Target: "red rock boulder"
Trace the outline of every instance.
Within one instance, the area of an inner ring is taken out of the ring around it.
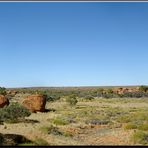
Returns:
[[[9,105],[9,101],[5,96],[1,95],[0,96],[0,108],[4,108],[2,107],[7,106]]]
[[[28,96],[23,100],[22,105],[28,109],[32,112],[38,112],[36,111],[43,112],[45,111],[46,100],[46,96],[44,95],[34,94],[36,95],[32,95]]]

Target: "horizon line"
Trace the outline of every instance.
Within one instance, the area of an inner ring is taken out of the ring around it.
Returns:
[[[10,89],[25,88],[73,88],[78,87],[76,88],[85,87],[131,87],[144,86],[148,86],[143,84],[142,84],[140,85],[89,85],[85,86],[87,85],[72,86],[27,86],[21,87],[23,86],[17,87],[5,87],[6,89]]]

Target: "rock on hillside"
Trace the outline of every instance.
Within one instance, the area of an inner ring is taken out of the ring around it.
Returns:
[[[38,112],[36,111],[43,112],[45,111],[46,100],[46,96],[44,95],[34,94],[36,95],[32,95],[28,96],[23,100],[22,105],[28,109],[32,112]]]
[[[7,105],[9,105],[9,101],[5,96],[1,95],[0,96],[0,108],[2,108]]]

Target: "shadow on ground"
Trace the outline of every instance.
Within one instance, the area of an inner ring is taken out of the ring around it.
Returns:
[[[32,141],[31,141],[25,137],[21,135],[13,134],[4,134],[0,133],[0,146],[16,146],[23,143],[32,143]]]
[[[56,110],[52,108],[48,109],[45,109],[44,113],[45,112],[55,112]]]

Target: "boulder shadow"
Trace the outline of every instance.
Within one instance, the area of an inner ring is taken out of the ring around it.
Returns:
[[[34,143],[32,141],[21,135],[13,134],[4,134],[0,133],[0,146],[16,146],[23,143]]]
[[[44,113],[45,112],[55,112],[56,110],[52,108],[48,109],[45,109]]]
[[[22,122],[27,123],[41,123],[37,120],[29,119],[26,119]]]

